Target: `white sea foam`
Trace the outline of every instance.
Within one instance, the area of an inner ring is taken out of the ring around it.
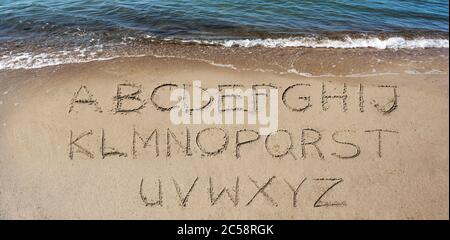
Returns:
[[[0,57],[0,70],[5,69],[5,70],[20,69],[30,69],[41,68],[51,66],[64,64],[79,63],[95,61],[106,60],[112,59],[117,57],[110,57],[88,58],[66,57],[61,57],[60,55],[43,53],[38,54],[24,53],[20,53],[14,55],[8,56],[4,56]]]
[[[296,47],[319,48],[346,48],[350,49],[355,48],[365,48],[388,49],[405,49],[428,48],[449,48],[449,39],[443,39],[420,38],[412,39],[406,39],[402,37],[392,37],[385,39],[381,39],[377,37],[363,38],[355,38],[347,37],[341,40],[327,39],[320,39],[313,37],[290,37],[292,38],[264,39],[247,39],[235,40],[201,41],[202,43],[209,44],[218,44],[227,47],[251,47],[260,46],[269,48],[286,47]]]
[[[106,60],[116,58],[114,57],[103,57],[98,54],[102,52],[101,46],[97,46],[94,48],[76,48],[71,50],[51,52],[35,53],[25,52],[13,53],[1,56],[0,57],[0,70],[3,69],[9,70],[14,69],[31,69],[64,64],[79,63],[101,60]]]
[[[427,38],[405,39],[401,37],[393,37],[385,39],[381,39],[376,37],[366,38],[358,38],[354,39],[347,37],[342,40],[322,39],[311,37],[290,37],[292,38],[268,39],[252,39],[207,41],[201,40],[184,40],[181,42],[188,42],[204,44],[218,44],[227,47],[251,47],[260,46],[270,48],[297,47],[318,48],[365,48],[388,49],[406,49],[429,48],[449,48],[449,39],[431,39]],[[121,56],[105,56],[102,44],[87,48],[77,48],[69,50],[46,53],[33,53],[27,52],[6,54],[0,57],[0,70],[5,69],[22,69],[39,68],[63,64],[79,63],[102,60],[110,60]],[[307,75],[307,73],[295,73],[301,75]],[[221,67],[227,67],[236,68],[230,65],[226,66]],[[170,41],[174,39],[164,39]]]

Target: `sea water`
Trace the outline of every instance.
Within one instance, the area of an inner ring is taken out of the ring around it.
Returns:
[[[158,1],[98,0],[0,0],[0,68],[14,68],[19,63],[31,66],[40,66],[40,61],[57,63],[59,58],[66,56],[66,62],[77,62],[93,58],[91,56],[112,46],[126,45],[131,42],[145,44],[146,40],[175,41],[204,44],[217,44],[227,47],[274,47],[376,48],[381,49],[448,48],[448,0],[372,0],[366,1],[332,0],[277,1],[249,0],[244,1],[230,0],[199,0],[195,1],[179,0]]]

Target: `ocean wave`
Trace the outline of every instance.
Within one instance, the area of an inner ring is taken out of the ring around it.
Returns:
[[[449,43],[448,39],[430,38],[420,37],[422,38],[408,39],[401,37],[393,37],[385,38],[375,37],[359,38],[343,37],[339,39],[334,39],[315,37],[296,37],[272,39],[271,38],[263,39],[218,40],[192,40],[160,39],[147,35],[144,36],[145,42],[138,38],[130,38],[122,39],[122,43],[110,44],[106,43],[84,47],[72,47],[68,48],[64,47],[58,51],[56,46],[53,51],[49,51],[46,47],[34,46],[35,51],[28,51],[26,47],[21,51],[14,52],[6,47],[0,49],[2,53],[0,56],[0,70],[31,69],[64,64],[84,63],[93,61],[108,60],[120,57],[154,56],[166,50],[173,55],[177,55],[176,50],[171,44],[175,44],[179,47],[184,48],[183,43],[222,46],[227,48],[236,47],[248,48],[253,47],[277,48],[294,47],[317,48],[343,48],[347,49],[364,48],[387,49],[413,49],[436,48],[449,48]],[[164,49],[164,43],[169,44],[167,49]]]
[[[102,46],[94,46],[96,47],[81,48],[77,48],[68,50],[64,50],[53,52],[22,52],[7,54],[0,56],[0,70],[29,69],[33,69],[65,64],[70,64],[112,59],[119,56],[107,56],[103,54]]]
[[[334,39],[321,39],[314,37],[289,37],[291,38],[265,39],[251,39],[229,40],[204,41],[194,40],[189,41],[206,44],[216,44],[228,47],[256,47],[258,46],[270,48],[291,47],[322,48],[340,48],[344,49],[365,48],[388,49],[406,49],[429,48],[449,48],[449,39],[435,39],[420,37],[422,38],[410,39],[406,39],[402,37],[391,37],[384,39],[378,37],[360,38],[355,38],[347,37],[338,40]]]

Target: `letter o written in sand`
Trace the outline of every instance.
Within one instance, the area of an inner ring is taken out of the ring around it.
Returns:
[[[226,150],[227,147],[229,142],[229,137],[226,131],[220,128],[206,128],[198,132],[198,133],[196,137],[196,143],[198,147],[205,155],[210,156],[214,156],[219,154]],[[217,144],[220,144],[218,148],[216,148]]]

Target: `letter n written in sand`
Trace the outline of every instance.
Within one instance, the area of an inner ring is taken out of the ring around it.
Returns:
[[[188,128],[186,128],[186,144],[183,145],[180,140],[178,140],[177,136],[168,128],[167,127],[166,138],[166,156],[169,157],[171,156],[172,152],[172,147],[171,149],[172,144],[171,143],[171,139],[175,140],[174,141],[179,147],[181,149],[184,151],[186,156],[192,156],[192,154],[190,144],[190,132]]]

